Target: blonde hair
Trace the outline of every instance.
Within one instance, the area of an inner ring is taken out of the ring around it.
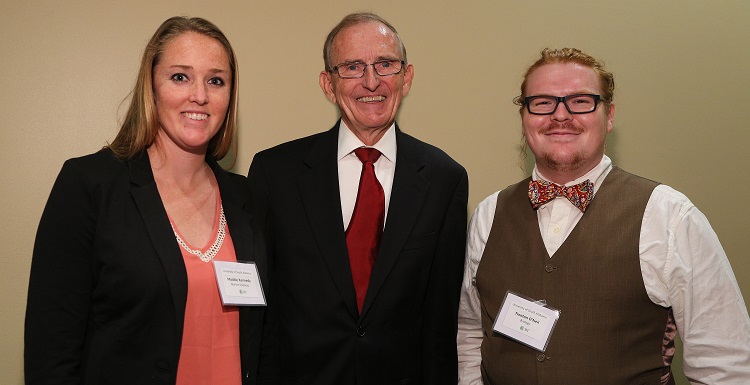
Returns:
[[[523,104],[526,97],[526,88],[528,77],[537,69],[543,65],[557,63],[573,63],[578,64],[592,68],[597,74],[599,78],[602,91],[601,99],[608,109],[613,100],[615,87],[613,74],[604,68],[604,63],[577,49],[573,48],[567,48],[557,49],[545,48],[541,53],[541,57],[528,68],[523,78],[524,79],[521,85],[521,94],[514,99],[514,103],[520,106],[519,112],[523,112],[524,108]]]
[[[158,113],[155,101],[153,87],[153,69],[158,63],[166,45],[175,38],[187,32],[195,32],[215,39],[222,44],[226,51],[231,71],[231,90],[228,110],[221,128],[209,142],[207,152],[217,160],[222,159],[229,151],[235,138],[237,127],[238,69],[236,56],[228,40],[218,27],[205,19],[176,16],[165,20],[151,38],[145,48],[135,86],[130,94],[131,100],[117,136],[107,147],[120,159],[129,159],[153,144],[159,129]]]

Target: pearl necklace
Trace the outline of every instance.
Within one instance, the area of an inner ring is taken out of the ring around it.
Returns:
[[[188,252],[199,257],[204,262],[210,262],[216,255],[222,246],[225,236],[225,232],[226,220],[223,209],[223,205],[220,205],[219,227],[216,239],[211,246],[206,252],[205,254],[199,250],[194,250],[190,248],[178,234],[172,224],[172,228],[177,241],[182,248]]]

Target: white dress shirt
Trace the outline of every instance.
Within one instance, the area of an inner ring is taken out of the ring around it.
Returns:
[[[750,384],[750,320],[746,307],[727,257],[707,219],[689,200],[686,196],[666,185],[659,185],[652,192],[643,216],[639,244],[639,256],[644,285],[651,302],[664,307],[671,307],[684,349],[684,372],[692,384]],[[483,336],[481,321],[480,302],[475,283],[476,273],[493,223],[499,190],[482,201],[476,209],[469,224],[464,277],[458,316],[459,320],[457,341],[459,365],[459,385],[482,384],[480,368],[481,362],[480,348]],[[537,210],[540,232],[551,259],[584,214],[566,199],[558,197]],[[611,160],[605,155],[601,162],[587,174],[565,185],[573,185],[588,179],[594,182],[594,194],[612,168]],[[545,179],[535,167],[532,179]]]
[[[339,129],[337,156],[340,198],[342,208],[343,224],[345,230],[347,229],[355,206],[362,169],[362,163],[354,153],[355,149],[362,147],[371,147],[381,151],[381,156],[374,164],[375,175],[384,190],[385,202],[385,208],[384,227],[387,217],[395,170],[397,146],[396,142],[395,123],[390,127],[379,141],[372,146],[366,146],[346,125],[342,119]]]

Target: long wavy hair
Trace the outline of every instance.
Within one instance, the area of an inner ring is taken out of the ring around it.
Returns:
[[[120,159],[130,159],[154,143],[159,129],[159,122],[153,87],[153,69],[157,65],[166,46],[173,39],[187,32],[195,32],[215,39],[222,44],[228,57],[232,75],[231,92],[228,110],[221,128],[209,142],[207,152],[218,161],[230,151],[237,129],[238,68],[235,54],[228,40],[218,27],[206,20],[198,17],[191,18],[176,16],[165,20],[151,38],[144,51],[135,85],[129,96],[131,100],[117,136],[107,147]]]

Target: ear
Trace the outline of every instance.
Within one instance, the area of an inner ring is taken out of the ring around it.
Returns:
[[[615,105],[614,103],[610,103],[610,107],[607,116],[607,131],[608,133],[612,131],[613,129],[613,119],[615,111]]]
[[[320,86],[326,96],[332,103],[336,104],[336,99],[334,91],[332,82],[331,75],[327,70],[322,70],[319,76],[319,80]]]
[[[414,69],[412,64],[407,64],[406,68],[404,70],[404,83],[402,87],[402,95],[405,96],[407,95],[411,87],[414,75]]]

